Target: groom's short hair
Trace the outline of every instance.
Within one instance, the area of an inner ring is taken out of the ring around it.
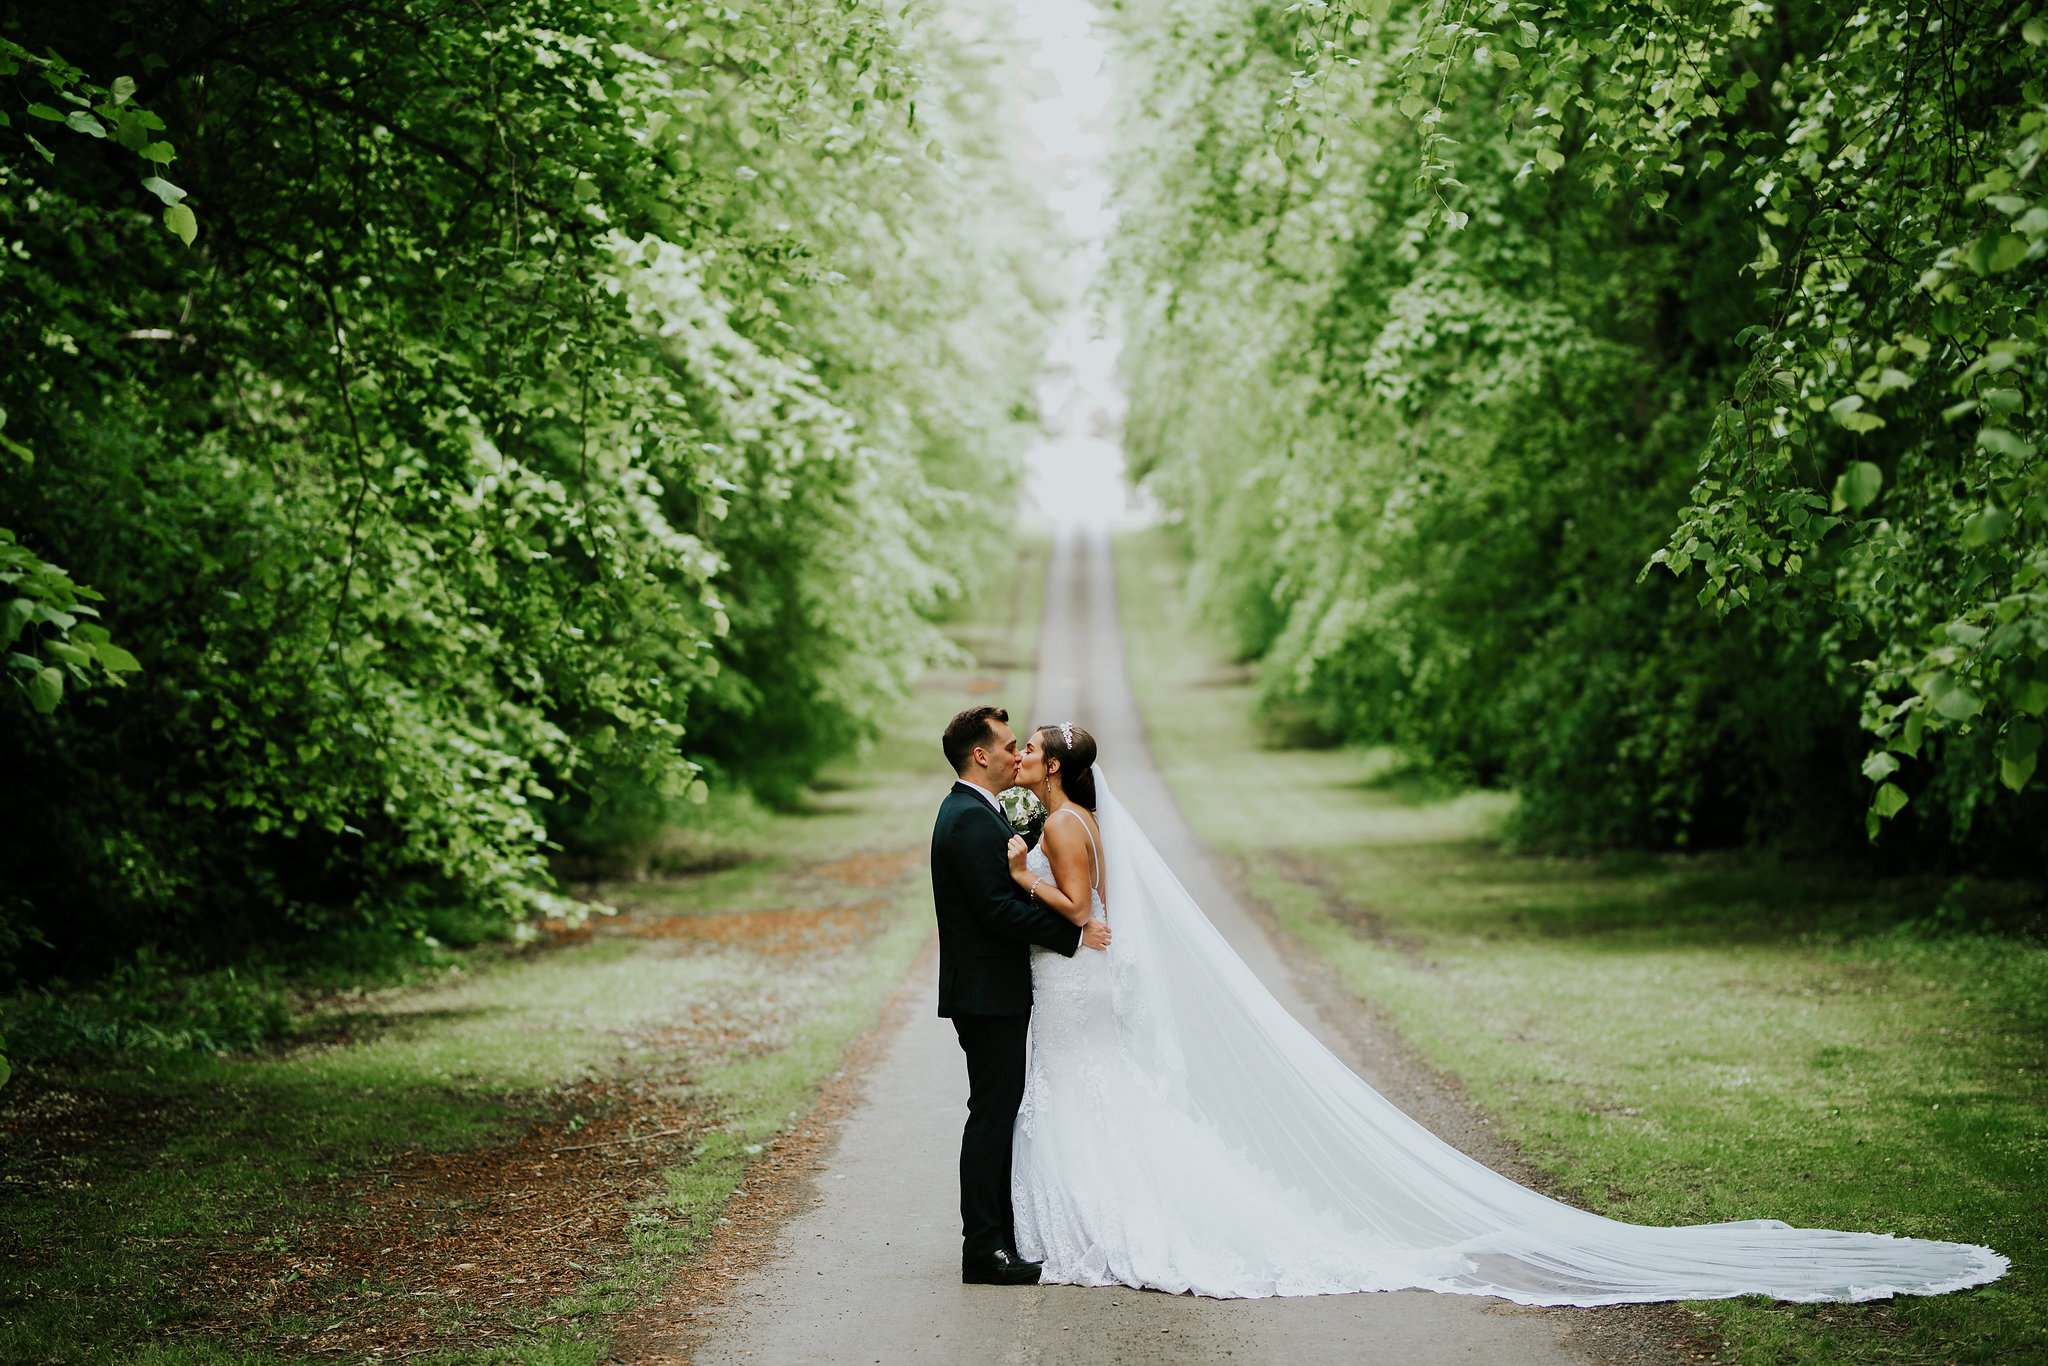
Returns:
[[[992,745],[995,737],[992,722],[998,721],[1008,724],[1009,718],[1006,708],[979,706],[965,709],[954,716],[943,731],[942,744],[945,755],[958,774],[965,773],[970,763],[973,749],[979,745]]]

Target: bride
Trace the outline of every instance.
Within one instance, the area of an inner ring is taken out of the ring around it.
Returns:
[[[1065,955],[1033,947],[1030,1057],[1013,1139],[1012,1199],[1018,1252],[1043,1263],[1042,1282],[1129,1286],[1226,1298],[1310,1295],[1416,1287],[1542,1305],[1591,1305],[1763,1294],[1790,1301],[1860,1301],[1898,1294],[1937,1295],[2001,1277],[2008,1259],[1984,1247],[1878,1234],[1799,1229],[1772,1219],[1666,1228],[1628,1224],[1574,1209],[1513,1182],[1442,1142],[1359,1079],[1281,1007],[1205,918],[1095,769],[1096,743],[1084,729],[1066,723],[1034,732],[1016,774],[1049,808],[1038,846],[1011,841],[1010,868],[1020,888],[1077,924],[1109,919],[1116,939],[1108,952]]]

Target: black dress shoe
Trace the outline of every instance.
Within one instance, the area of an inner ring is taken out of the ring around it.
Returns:
[[[964,1284],[1018,1285],[1038,1284],[1040,1278],[1041,1264],[1024,1260],[1006,1250],[999,1250],[986,1256],[963,1259],[962,1280]]]

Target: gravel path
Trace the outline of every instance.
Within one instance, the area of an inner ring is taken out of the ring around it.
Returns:
[[[1635,1312],[1529,1310],[1490,1300],[1419,1292],[1227,1302],[1127,1290],[969,1287],[958,1283],[957,1145],[964,1116],[965,1071],[949,1023],[934,1017],[936,955],[927,953],[900,991],[844,1083],[837,1137],[825,1135],[793,1212],[734,1240],[753,1245],[718,1294],[694,1300],[687,1324],[647,1325],[615,1344],[615,1360],[694,1360],[699,1366],[813,1362],[1275,1363],[1361,1361],[1549,1366],[1553,1363],[1696,1361],[1702,1346],[1680,1341],[1688,1316],[1673,1306]],[[1385,1023],[1269,932],[1212,863],[1182,818],[1155,766],[1125,674],[1109,543],[1100,532],[1068,531],[1052,557],[1033,718],[1076,720],[1097,734],[1115,788],[1228,939],[1285,1005],[1358,1071],[1445,1136],[1500,1169],[1524,1175],[1520,1162],[1455,1088],[1406,1050]],[[934,806],[945,785],[935,774]]]

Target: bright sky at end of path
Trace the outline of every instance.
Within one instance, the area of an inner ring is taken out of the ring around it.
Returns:
[[[1104,44],[1095,31],[1097,11],[1084,0],[1030,0],[1015,9],[1015,32],[1028,53],[1029,74],[1022,83],[1035,94],[1046,90],[1048,74],[1053,93],[1019,104],[1028,160],[1042,169],[1048,186],[1047,202],[1060,218],[1072,244],[1066,263],[1068,306],[1050,341],[1036,387],[1044,435],[1027,452],[1027,505],[1059,524],[1125,524],[1146,520],[1144,506],[1127,481],[1120,439],[1126,402],[1116,382],[1118,343],[1088,297],[1102,259],[1104,238],[1115,222],[1100,164],[1108,148],[1103,129],[1111,94]]]

